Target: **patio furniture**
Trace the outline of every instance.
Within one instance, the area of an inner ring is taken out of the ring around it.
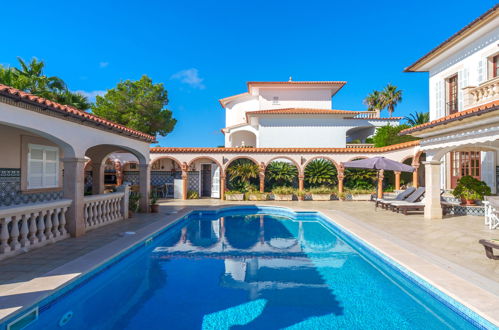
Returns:
[[[483,245],[485,250],[486,255],[489,259],[498,260],[499,260],[499,255],[494,255],[493,249],[499,250],[499,239],[491,239],[493,240],[486,239],[482,239],[478,241],[480,242],[479,243]]]
[[[394,198],[389,199],[381,198],[376,198],[374,199],[375,205],[376,207],[380,206],[385,209],[385,204],[396,201],[402,201],[404,200],[413,193],[416,189],[417,188],[411,187],[410,187],[400,193]]]
[[[412,206],[412,208],[419,207],[421,203],[417,203],[422,197],[423,196],[425,192],[425,188],[423,187],[419,187],[410,195],[404,200],[402,201],[395,201],[386,203],[386,208],[390,208],[392,211],[396,211],[399,212],[401,208],[405,206],[409,208]]]
[[[495,196],[486,196],[484,201],[483,202],[485,210],[485,225],[489,225],[489,229],[494,229],[499,228],[499,197]]]

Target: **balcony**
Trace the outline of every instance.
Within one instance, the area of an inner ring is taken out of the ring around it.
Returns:
[[[487,81],[486,81],[478,86],[471,86],[463,88],[464,94],[464,109],[466,109],[484,104],[490,102],[497,100],[499,97],[499,77],[496,77]]]

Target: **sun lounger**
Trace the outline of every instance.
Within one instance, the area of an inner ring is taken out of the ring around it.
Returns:
[[[414,205],[414,203],[418,202],[423,196],[425,192],[425,188],[423,187],[419,187],[403,201],[394,201],[385,203],[385,208],[390,208],[390,209],[395,211],[397,209],[394,207],[401,205]]]
[[[491,240],[487,239],[483,239],[479,240],[479,243],[483,245],[485,249],[486,255],[489,259],[498,260],[499,260],[499,255],[494,255],[493,250],[495,249],[499,251],[499,239],[495,239]]]
[[[388,203],[396,201],[402,201],[404,200],[416,190],[416,188],[412,187],[410,187],[400,193],[394,198],[389,199],[387,198],[383,198],[377,199],[379,198],[374,199],[376,207],[380,206],[383,208]]]
[[[417,211],[424,212],[425,204],[424,199],[419,202],[394,204],[392,210],[397,212],[398,213],[402,212],[405,215],[407,215],[409,211]],[[451,209],[455,206],[460,204],[458,204],[445,202],[442,198],[441,200],[441,204],[442,210],[444,215],[448,214]]]

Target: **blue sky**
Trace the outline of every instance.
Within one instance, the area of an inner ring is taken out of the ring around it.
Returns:
[[[402,73],[404,68],[494,5],[495,1],[488,0],[472,1],[343,1],[86,1],[79,4],[75,1],[22,1],[22,6],[13,1],[2,4],[3,11],[12,15],[2,15],[2,26],[8,30],[2,34],[1,65],[16,65],[16,55],[28,59],[36,57],[46,62],[47,74],[61,76],[72,90],[84,91],[91,95],[113,88],[120,80],[137,79],[145,73],[156,82],[163,82],[169,93],[169,106],[178,122],[174,131],[158,143],[163,146],[211,147],[223,144],[224,112],[217,99],[246,91],[246,81],[287,80],[290,75],[296,80],[345,80],[349,82],[332,100],[335,109],[365,110],[362,100],[371,90],[383,88],[389,81],[404,91],[404,99],[394,114],[402,116],[414,111],[428,111],[427,75],[423,73]]]

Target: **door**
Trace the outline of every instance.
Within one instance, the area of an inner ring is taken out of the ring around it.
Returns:
[[[464,176],[469,175],[481,181],[481,160],[480,151],[467,151],[463,152],[451,152],[451,189],[455,188],[459,179]]]
[[[211,165],[212,175],[211,174],[212,179],[211,192],[211,197],[214,198],[220,198],[220,167],[217,165]]]
[[[212,182],[211,177],[212,173],[211,164],[202,164],[201,173],[201,196],[204,197],[211,197],[211,190]]]

